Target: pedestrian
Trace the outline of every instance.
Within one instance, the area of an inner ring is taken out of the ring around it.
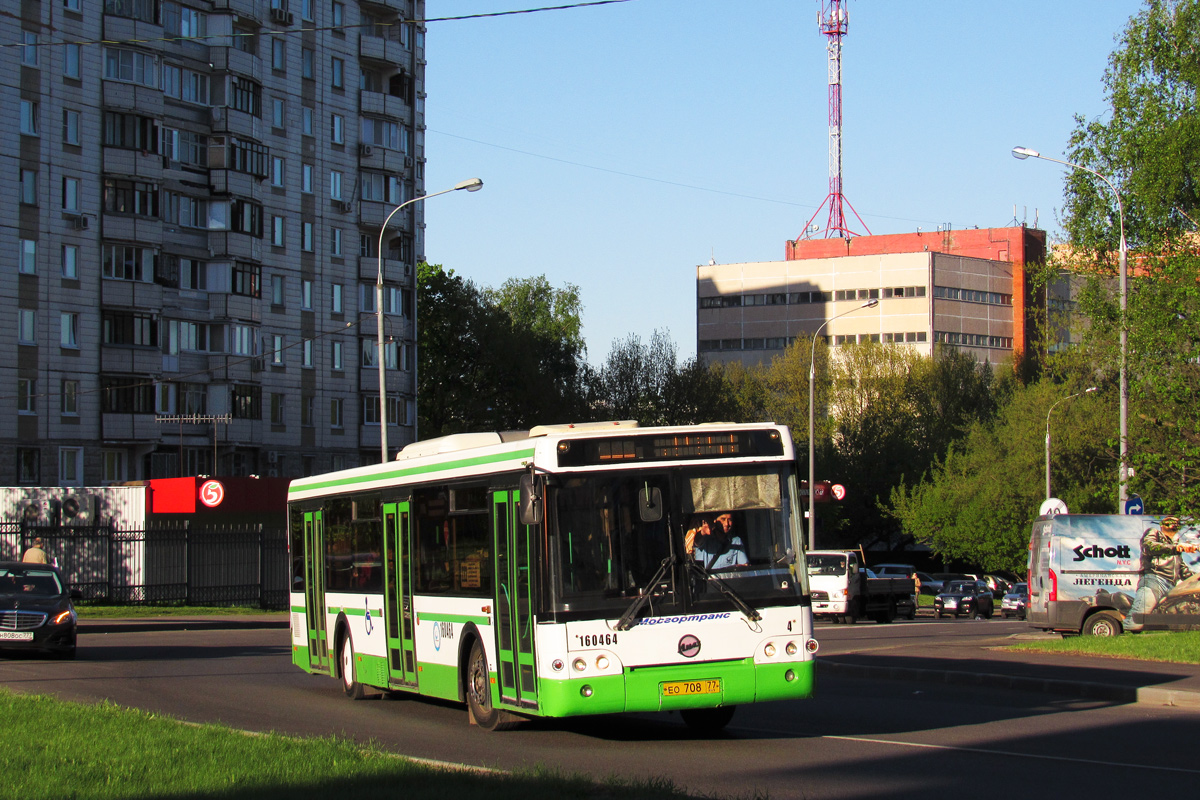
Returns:
[[[26,550],[22,558],[23,562],[46,564],[52,564],[51,559],[44,548],[44,541],[39,537],[34,539],[33,544],[30,548]]]

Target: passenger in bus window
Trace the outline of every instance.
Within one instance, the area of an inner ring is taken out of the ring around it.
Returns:
[[[697,524],[685,534],[685,551],[708,570],[731,568],[735,566],[743,566],[749,563],[743,541],[734,531],[734,524],[732,512],[720,512],[711,522],[701,517],[696,520]]]

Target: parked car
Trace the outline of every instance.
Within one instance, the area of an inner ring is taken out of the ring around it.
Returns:
[[[1001,599],[1011,586],[1010,581],[999,576],[987,574],[981,577],[993,594],[994,598]]]
[[[985,582],[978,580],[970,581],[956,580],[947,584],[935,598],[934,605],[935,617],[940,618],[948,613],[956,616],[978,616],[990,619],[994,612],[994,597]]]
[[[67,658],[74,658],[76,650],[77,618],[72,601],[82,597],[79,591],[69,589],[65,578],[57,568],[49,565],[19,562],[0,562],[0,648],[45,651]]]
[[[887,563],[874,565],[870,568],[879,577],[912,577],[915,572],[915,568],[911,565]]]
[[[1029,600],[1027,583],[1016,583],[1004,596],[1002,602],[1002,614],[1004,618],[1015,617],[1025,620]]]

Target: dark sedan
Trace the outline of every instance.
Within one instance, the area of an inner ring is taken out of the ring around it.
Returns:
[[[1012,616],[1025,620],[1029,600],[1027,583],[1022,582],[1014,585],[1004,596],[1002,602],[1002,613],[1005,618]]]
[[[994,612],[994,598],[991,591],[983,581],[950,581],[944,587],[943,591],[936,596],[934,602],[935,617],[940,618],[948,614],[955,616],[976,616],[990,619]]]
[[[66,580],[56,567],[43,564],[16,562],[0,562],[0,649],[16,649],[49,652],[65,658],[74,658],[76,650],[77,628],[77,616],[71,600],[80,598],[79,592],[68,589]]]

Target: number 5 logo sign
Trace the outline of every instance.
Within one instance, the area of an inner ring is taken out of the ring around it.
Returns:
[[[202,484],[199,491],[199,499],[207,507],[214,508],[220,505],[224,498],[224,487],[218,480],[209,480]]]

